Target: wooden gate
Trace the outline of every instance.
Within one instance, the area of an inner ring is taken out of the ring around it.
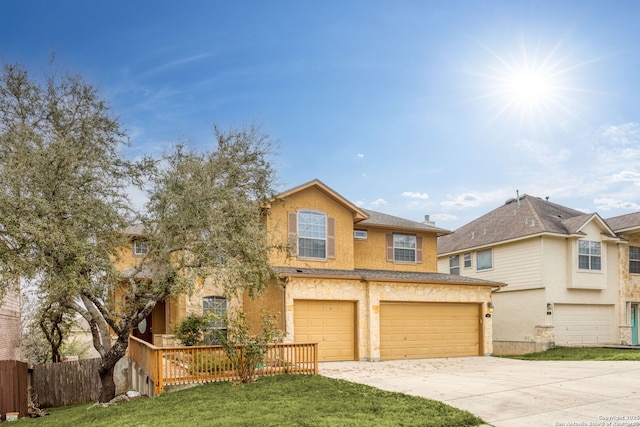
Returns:
[[[27,417],[28,403],[28,384],[27,380],[28,374],[28,364],[26,363],[14,360],[0,360],[0,419],[4,421],[8,412],[18,412],[20,417]]]

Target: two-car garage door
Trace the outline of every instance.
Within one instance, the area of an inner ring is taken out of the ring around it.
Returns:
[[[480,355],[481,330],[480,317],[480,304],[382,302],[380,306],[380,355],[382,360],[472,356]]]
[[[380,302],[380,357],[384,360],[412,358],[424,358],[474,356],[480,355],[481,341],[480,304],[443,303]],[[356,302],[351,301],[294,300],[294,341],[299,342],[318,342],[319,361],[353,360],[357,358],[356,346],[357,338]]]

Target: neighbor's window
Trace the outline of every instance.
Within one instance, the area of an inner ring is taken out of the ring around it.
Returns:
[[[217,343],[218,335],[219,333],[226,334],[227,326],[227,298],[216,296],[203,297],[203,316],[211,315],[208,321],[208,337],[204,337],[209,344]]]
[[[134,240],[134,246],[133,244],[134,250],[134,255],[138,255],[139,256],[144,255],[146,254],[148,250],[148,246],[147,241],[143,240]]]
[[[394,261],[405,262],[416,262],[416,235],[393,234],[393,245]]]
[[[640,274],[640,247],[634,246],[629,246],[629,272],[635,274]]]
[[[464,268],[471,268],[472,264],[472,260],[471,253],[465,253],[464,256]]]
[[[478,271],[491,269],[493,268],[492,263],[492,250],[490,249],[480,251],[476,252],[476,270]]]
[[[449,256],[449,262],[450,274],[460,275],[460,272],[459,255]]]
[[[302,211],[298,213],[298,253],[299,257],[318,258],[324,259],[327,258],[326,252],[327,242],[327,216],[321,213],[309,211]]]
[[[601,270],[601,243],[592,241],[582,240],[578,240],[578,249],[579,263],[578,265],[579,269],[596,270]]]

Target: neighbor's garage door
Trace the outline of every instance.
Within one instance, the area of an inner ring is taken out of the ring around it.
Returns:
[[[355,302],[349,301],[338,301],[294,300],[294,342],[318,342],[319,361],[355,360]]]
[[[381,302],[380,309],[380,354],[382,360],[400,359],[473,356],[480,355],[480,304],[410,303]]]
[[[555,341],[556,345],[590,345],[597,344],[616,343],[615,337],[614,306],[610,305],[559,304],[554,304],[553,318],[555,335]]]

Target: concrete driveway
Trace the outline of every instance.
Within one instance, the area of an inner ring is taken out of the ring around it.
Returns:
[[[626,361],[611,362],[525,361],[487,357],[431,359],[376,362],[326,362],[319,364],[320,375],[370,385],[381,389],[415,395],[444,402],[452,406],[469,411],[495,427],[512,426],[640,426],[640,362]]]

